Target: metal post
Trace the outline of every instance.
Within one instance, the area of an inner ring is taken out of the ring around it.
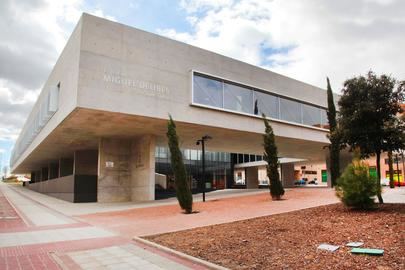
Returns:
[[[401,150],[402,167],[402,174],[404,180],[405,178],[405,163],[404,156],[404,152],[405,151]]]
[[[396,153],[396,159],[397,173],[398,187],[402,186],[400,184],[399,166],[398,162],[399,163],[398,153],[397,155]]]
[[[211,139],[212,139],[212,137],[208,135],[206,135],[201,138],[202,139],[197,140],[196,145],[200,145],[201,142],[202,148],[202,179],[200,184],[200,188],[202,188],[203,197],[203,202],[205,202],[205,187],[206,183],[205,166],[205,141]],[[202,184],[202,187],[201,186]]]
[[[205,186],[206,182],[205,175],[205,142],[204,138],[201,140],[202,144],[202,188],[203,198],[203,202],[205,202]]]

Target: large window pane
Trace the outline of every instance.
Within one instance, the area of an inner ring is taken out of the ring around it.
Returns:
[[[320,108],[304,104],[302,105],[303,119],[303,124],[312,126],[321,127],[321,113]]]
[[[289,100],[288,99],[280,98],[280,119],[287,121],[299,123],[301,123],[301,104],[295,101]]]
[[[329,129],[329,125],[327,115],[327,111],[325,109],[321,109],[321,119],[322,127],[325,128]]]
[[[254,91],[254,114],[257,115],[261,115],[264,113],[266,116],[279,119],[279,106],[278,97],[268,94],[260,92]]]
[[[222,108],[223,104],[223,89],[222,82],[220,81],[204,77],[195,74],[193,78],[193,86],[194,90],[193,97],[193,102],[206,105]]]
[[[249,89],[238,86],[232,84],[224,83],[224,108],[235,111],[253,114],[253,91]]]

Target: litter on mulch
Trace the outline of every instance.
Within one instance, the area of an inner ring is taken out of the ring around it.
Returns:
[[[320,244],[318,247],[318,249],[322,250],[326,250],[332,252],[337,251],[335,250],[339,249],[339,246],[332,245],[328,244]]]
[[[369,255],[382,256],[384,254],[384,250],[383,249],[379,249],[363,248],[353,248],[351,251],[351,253],[356,254],[364,254]]]
[[[361,242],[350,242],[345,245],[348,247],[359,247],[363,245],[365,243]]]

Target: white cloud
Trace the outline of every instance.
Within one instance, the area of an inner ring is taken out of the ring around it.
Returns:
[[[305,1],[291,0],[277,0],[273,1],[253,0],[227,1],[193,0],[181,2],[190,17],[197,18],[190,21],[194,27],[194,32],[178,32],[173,29],[159,29],[160,34],[257,65],[261,66],[320,87],[325,88],[325,77],[329,76],[336,92],[340,90],[344,79],[364,73],[371,69],[378,73],[388,73],[401,80],[405,79],[404,71],[405,55],[402,50],[405,46],[405,18],[402,13],[405,8],[405,1],[385,0],[337,1],[309,0]]]
[[[81,15],[84,4],[82,0],[68,0],[64,1],[44,0],[21,0],[17,1],[7,0],[1,0],[0,5],[0,58],[0,141],[14,141],[17,137],[45,81],[64,46],[70,34]],[[112,20],[116,19],[105,14],[100,8],[87,12]]]
[[[107,19],[111,21],[115,21],[115,22],[117,21],[115,17],[108,15],[106,15],[102,9],[98,8],[93,11],[89,13],[91,14],[99,17],[101,17]]]

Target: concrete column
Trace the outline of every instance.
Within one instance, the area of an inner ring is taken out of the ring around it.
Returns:
[[[294,163],[283,163],[285,164],[281,164],[281,177],[282,183],[284,187],[293,187],[294,185]]]
[[[73,167],[74,163],[74,160],[71,158],[63,158],[59,160],[59,177],[67,176],[75,174],[74,173]]]
[[[31,178],[30,183],[35,183],[36,178],[35,173],[35,171],[32,171],[31,174]]]
[[[49,163],[49,179],[54,179],[59,177],[59,163]]]
[[[41,170],[37,171],[35,173],[35,182],[40,182],[42,180],[41,171]]]
[[[98,171],[98,150],[79,150],[81,151],[76,151],[74,155],[74,174],[77,175],[97,175]]]
[[[99,143],[98,160],[98,174],[97,197],[97,202],[112,202],[131,201],[131,173],[130,168],[131,146],[131,141],[129,140],[102,138]]]
[[[257,189],[258,187],[258,167],[247,167],[245,171],[246,173],[246,188],[249,189]]]
[[[130,165],[131,175],[131,201],[146,201],[155,199],[155,137],[150,135],[145,135],[132,141],[131,150],[131,161]]]
[[[42,176],[41,180],[44,181],[48,180],[49,172],[48,167],[43,167],[41,170],[41,176]]]

